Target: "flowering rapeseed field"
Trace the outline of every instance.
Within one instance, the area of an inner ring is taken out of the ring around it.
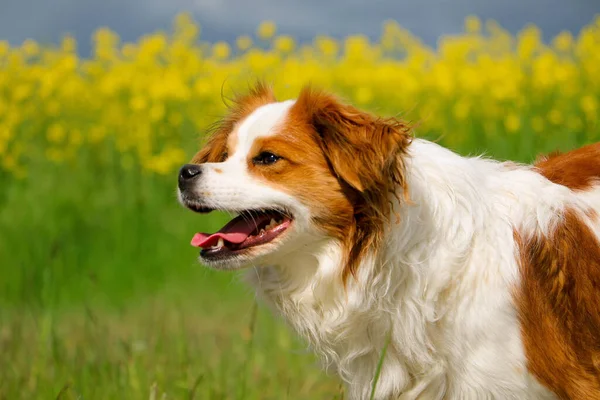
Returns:
[[[257,29],[257,37],[241,36],[233,46],[223,42],[211,44],[199,41],[200,29],[185,13],[176,19],[171,33],[157,33],[144,37],[135,43],[121,43],[117,34],[107,29],[99,29],[94,36],[94,50],[91,58],[80,58],[74,38],[66,36],[59,47],[43,46],[33,41],[25,41],[19,48],[0,41],[0,168],[17,176],[25,176],[30,160],[43,158],[54,163],[67,163],[77,159],[82,147],[93,149],[109,145],[119,153],[118,161],[124,169],[139,164],[146,170],[159,174],[170,174],[184,161],[192,150],[183,146],[195,132],[201,133],[224,109],[221,93],[241,88],[250,79],[260,77],[272,82],[280,97],[294,97],[302,85],[308,82],[336,91],[358,105],[382,113],[397,114],[419,123],[419,133],[441,137],[445,144],[458,148],[468,143],[484,148],[493,140],[509,143],[573,144],[600,138],[598,118],[600,97],[600,17],[582,29],[577,38],[564,31],[547,44],[541,41],[541,32],[534,26],[527,27],[515,37],[493,22],[483,23],[475,17],[466,18],[464,34],[442,38],[437,49],[429,48],[393,22],[385,23],[380,40],[372,42],[360,34],[340,40],[322,36],[315,37],[311,44],[299,45],[291,36],[277,35],[274,23],[265,22]],[[512,155],[515,149],[506,149],[501,155]]]
[[[374,42],[359,34],[340,40],[319,36],[309,44],[299,44],[291,37],[278,34],[274,23],[264,22],[253,37],[241,36],[233,44],[201,42],[200,28],[186,15],[180,15],[170,33],[154,33],[134,43],[121,43],[118,36],[106,28],[96,31],[92,56],[80,57],[75,39],[67,35],[59,46],[42,45],[30,40],[15,48],[0,40],[0,355],[0,399],[144,399],[167,398],[214,399],[343,399],[338,381],[321,373],[300,342],[265,310],[253,308],[250,290],[234,282],[231,274],[210,272],[196,264],[189,240],[196,231],[216,231],[226,216],[199,216],[177,207],[175,195],[176,171],[198,149],[198,139],[223,111],[228,97],[258,77],[272,83],[279,98],[292,98],[307,81],[339,94],[360,107],[385,115],[396,115],[416,123],[417,134],[437,140],[461,153],[485,152],[492,156],[528,161],[538,152],[569,148],[600,139],[600,16],[574,36],[564,32],[545,44],[540,31],[532,25],[513,37],[495,23],[468,17],[463,34],[441,38],[436,48],[428,47],[393,22],[385,24],[380,39]]]

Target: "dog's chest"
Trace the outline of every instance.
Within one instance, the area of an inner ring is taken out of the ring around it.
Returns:
[[[336,289],[334,285],[324,286],[326,282],[287,280],[277,269],[263,268],[252,281],[258,292],[287,322],[300,335],[307,340],[329,370],[337,372],[347,385],[350,399],[368,398],[383,348],[387,346],[378,384],[378,398],[393,398],[401,395],[401,399],[470,398],[545,399],[547,394],[526,371],[518,324],[509,302],[503,296],[496,299],[497,309],[481,310],[477,299],[461,307],[460,313],[450,313],[432,322],[426,320],[421,298],[413,298],[398,291],[391,301],[379,303],[375,297],[363,296],[357,297]]]

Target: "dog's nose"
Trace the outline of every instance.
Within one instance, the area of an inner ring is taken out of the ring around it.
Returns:
[[[189,182],[200,175],[202,170],[200,165],[194,164],[185,164],[180,170],[178,180],[179,188],[183,190]]]

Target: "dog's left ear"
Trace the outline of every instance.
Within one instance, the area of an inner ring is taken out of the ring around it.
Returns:
[[[341,102],[331,95],[315,91],[307,87],[301,93],[295,105],[304,109],[310,123],[318,134],[322,149],[337,177],[359,193],[375,192],[387,197],[390,193],[381,193],[381,191],[398,190],[397,184],[404,189],[403,156],[411,140],[409,125],[393,118],[383,119],[362,111]]]
[[[302,113],[304,122],[310,125],[333,172],[339,181],[344,192],[349,196],[353,206],[353,222],[348,228],[348,233],[342,240],[347,249],[345,266],[342,275],[345,283],[348,276],[355,274],[361,259],[368,251],[379,248],[384,237],[383,232],[393,211],[391,197],[394,196],[399,199],[408,197],[405,169],[406,152],[411,141],[410,126],[393,118],[385,119],[379,118],[341,102],[329,94],[315,91],[308,87],[302,91],[295,104],[295,113]]]

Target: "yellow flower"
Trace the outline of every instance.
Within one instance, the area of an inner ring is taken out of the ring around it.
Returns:
[[[22,46],[22,50],[25,55],[28,56],[34,56],[38,54],[40,50],[39,46],[35,41],[28,39],[26,40],[25,40]]]
[[[345,43],[345,54],[348,59],[353,60],[357,60],[364,59],[369,57],[370,49],[369,39],[363,35],[354,35],[346,38]]]
[[[248,50],[252,45],[252,40],[249,36],[245,35],[241,36],[236,39],[236,44],[238,48],[239,49],[243,51]]]
[[[92,128],[91,127],[89,134],[89,141],[94,144],[101,142],[106,136],[106,130],[104,127],[100,126],[96,126]]]
[[[163,119],[165,114],[165,108],[163,104],[157,104],[153,105],[149,112],[149,116],[152,121],[159,121]]]
[[[94,37],[95,47],[94,51],[97,58],[101,60],[108,60],[114,58],[116,51],[116,47],[120,41],[119,36],[108,28],[100,28],[95,32]]]
[[[26,173],[28,154],[45,154],[49,163],[75,159],[81,154],[96,153],[101,163],[112,162],[111,150],[118,154],[116,168],[141,168],[144,173],[170,174],[185,160],[182,141],[196,130],[204,132],[217,115],[223,115],[225,108],[221,96],[228,100],[231,93],[243,91],[248,81],[260,76],[272,84],[277,95],[281,99],[295,97],[307,81],[347,97],[363,108],[385,115],[398,115],[420,123],[420,133],[437,137],[445,132],[444,143],[457,148],[508,134],[541,135],[551,143],[559,142],[566,129],[577,132],[578,140],[595,141],[600,137],[600,51],[600,18],[582,29],[576,40],[568,31],[558,34],[549,46],[543,43],[540,29],[531,24],[515,36],[493,21],[487,21],[482,33],[482,20],[472,15],[465,19],[465,33],[442,37],[437,48],[428,47],[395,22],[386,21],[380,38],[374,41],[359,33],[339,40],[324,35],[300,45],[289,35],[277,36],[275,22],[265,21],[257,30],[259,39],[273,41],[270,47],[247,36],[239,36],[233,46],[223,41],[211,43],[197,41],[199,27],[187,13],[176,16],[172,32],[151,33],[134,42],[122,44],[114,32],[102,27],[94,34],[94,47],[91,57],[79,58],[76,40],[66,35],[58,47],[41,45],[30,39],[16,46],[0,40],[0,168],[18,177]]]
[[[135,57],[137,53],[137,49],[135,45],[130,43],[126,43],[122,48],[121,52],[125,58],[133,58]]]
[[[587,95],[583,97],[582,97],[580,101],[581,108],[586,114],[591,115],[596,113],[598,108],[598,103],[597,98],[591,95]]]
[[[356,90],[355,94],[355,98],[358,103],[364,104],[369,102],[372,98],[373,97],[371,89],[367,87],[360,87]]]
[[[466,100],[462,100],[455,103],[454,108],[454,114],[457,120],[464,120],[468,117],[471,106]]]
[[[285,35],[281,35],[275,39],[274,46],[277,50],[284,53],[288,53],[294,50],[295,44],[294,40],[291,36]]]
[[[318,36],[315,40],[316,46],[323,55],[327,57],[334,57],[338,54],[339,46],[335,39],[323,36]]]
[[[549,121],[555,125],[560,125],[564,120],[562,113],[557,109],[554,109],[549,112],[548,117]]]
[[[47,133],[46,135],[48,140],[53,143],[58,143],[63,141],[66,135],[66,131],[64,127],[59,124],[53,124],[48,128]]]
[[[505,118],[504,123],[505,127],[509,133],[513,133],[519,130],[521,126],[521,122],[520,118],[517,114],[513,113],[509,113]]]
[[[3,40],[0,40],[0,57],[5,56],[8,52],[10,48],[10,47],[7,41]]]
[[[225,42],[217,42],[213,47],[213,56],[217,59],[222,60],[228,58],[230,54],[230,45]]]
[[[272,21],[265,21],[260,24],[257,30],[257,35],[262,39],[269,39],[273,37],[275,35],[276,31],[276,26],[274,22]]]
[[[567,31],[563,31],[553,39],[552,43],[553,47],[559,51],[564,52],[571,50],[573,43],[573,38],[571,33]]]
[[[144,97],[140,96],[136,96],[131,99],[130,104],[131,109],[135,111],[140,111],[146,108],[147,104],[147,100]]]
[[[68,53],[72,53],[76,52],[77,48],[77,43],[75,39],[71,36],[67,35],[63,37],[61,44],[62,51]]]
[[[9,171],[14,170],[17,166],[17,161],[14,156],[10,154],[6,154],[0,161],[2,161],[2,165],[5,169]]]
[[[176,16],[174,23],[175,38],[182,41],[186,42],[190,42],[194,40],[198,35],[200,31],[200,27],[195,23],[192,17],[189,13],[182,13]]]
[[[29,97],[32,92],[31,87],[25,84],[22,84],[17,86],[14,90],[13,96],[15,100],[15,101],[19,102],[24,100],[28,97]]]
[[[470,33],[475,34],[480,32],[481,30],[481,21],[478,17],[474,16],[467,16],[465,19],[464,28],[467,33]]]

